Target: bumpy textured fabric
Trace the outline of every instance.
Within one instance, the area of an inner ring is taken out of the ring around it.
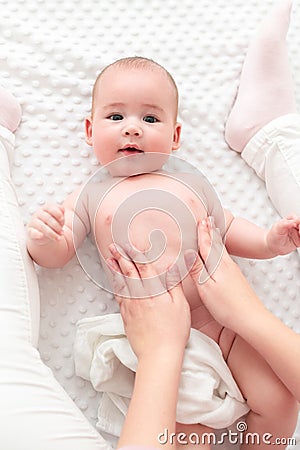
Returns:
[[[179,120],[183,123],[182,144],[178,154],[200,169],[213,185],[225,207],[263,226],[270,226],[279,216],[268,197],[264,184],[238,154],[228,149],[224,141],[224,124],[234,99],[247,47],[261,19],[271,8],[273,0],[215,0],[184,0],[180,2],[173,0],[131,0],[84,0],[60,1],[2,0],[0,31],[0,83],[14,93],[20,101],[23,109],[23,121],[16,134],[16,155],[12,173],[24,221],[45,202],[62,202],[66,195],[85,182],[98,166],[90,148],[84,142],[83,118],[90,112],[90,99],[92,84],[98,72],[107,64],[122,56],[141,55],[155,59],[169,70],[177,82],[180,94]],[[91,423],[96,424],[99,397],[90,384],[75,375],[72,349],[76,323],[79,319],[118,311],[112,295],[94,284],[75,258],[63,270],[38,269],[38,274],[41,298],[41,324],[39,348],[43,359]],[[299,300],[300,280],[299,255],[295,252],[291,255],[268,261],[238,260],[243,271],[268,308],[296,331],[300,331],[300,307]],[[300,2],[295,0],[288,41],[295,80],[297,102],[300,107]],[[97,258],[91,243],[87,241],[83,248],[88,258]]]

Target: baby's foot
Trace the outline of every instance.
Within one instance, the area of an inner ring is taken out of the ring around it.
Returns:
[[[5,88],[0,87],[0,125],[1,125],[13,132],[16,130],[21,120],[21,109],[20,105],[15,97],[9,92],[4,89]]]

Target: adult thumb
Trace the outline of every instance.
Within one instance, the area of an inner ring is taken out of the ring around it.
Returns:
[[[179,270],[177,264],[172,265],[167,271],[166,276],[166,286],[168,290],[168,291],[173,290],[177,288],[182,289],[181,284],[181,278]]]
[[[185,317],[187,320],[186,324],[188,325],[189,330],[191,325],[191,320],[190,309],[189,304],[183,290],[180,273],[178,267],[175,263],[167,272],[166,277],[166,286],[171,297],[173,302],[183,307],[182,314],[183,314],[182,319]]]
[[[209,275],[205,266],[202,260],[197,252],[192,249],[188,249],[184,254],[184,256],[186,267],[196,286],[201,283],[201,280],[206,280],[209,276]]]
[[[182,292],[181,277],[180,272],[178,267],[175,263],[174,265],[170,267],[167,271],[166,276],[166,285],[167,289],[171,295],[173,299],[173,296],[178,292]]]

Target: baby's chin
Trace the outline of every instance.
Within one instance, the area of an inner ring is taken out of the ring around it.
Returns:
[[[163,153],[148,152],[150,153],[136,153],[121,157],[108,164],[106,168],[113,177],[127,177],[149,173],[157,171],[162,169],[163,166],[167,161],[170,155]]]

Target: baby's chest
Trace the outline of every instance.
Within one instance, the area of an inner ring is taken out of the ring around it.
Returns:
[[[206,216],[206,209],[196,196],[190,190],[186,190],[176,183],[171,183],[161,186],[138,186],[134,183],[122,183],[106,194],[98,208],[95,216],[94,229],[96,240],[102,254],[109,256],[107,248],[111,241],[123,245],[129,243],[139,250],[146,253],[148,258],[160,264],[171,264],[186,248],[196,248],[197,228],[197,222]]]

